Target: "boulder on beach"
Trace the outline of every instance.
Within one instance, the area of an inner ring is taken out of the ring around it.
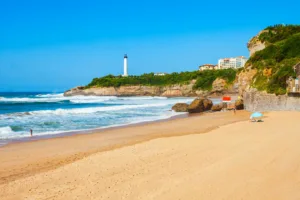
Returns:
[[[206,98],[198,98],[194,100],[188,107],[188,112],[191,113],[198,113],[210,110],[213,104],[211,100]]]
[[[212,106],[211,110],[214,112],[221,111],[223,109],[224,105],[222,104],[216,104]]]
[[[244,104],[242,99],[238,99],[237,101],[236,99],[235,106],[236,110],[243,110],[244,108]]]
[[[176,112],[188,112],[188,107],[189,105],[185,103],[177,103],[172,107],[172,111],[173,110]]]

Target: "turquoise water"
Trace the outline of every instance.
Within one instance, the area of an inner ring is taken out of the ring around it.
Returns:
[[[31,137],[29,132],[32,128],[34,136],[56,135],[62,133],[70,131],[85,130],[110,127],[155,120],[166,119],[179,114],[170,110],[174,104],[179,102],[190,103],[194,98],[176,98],[154,97],[121,97],[109,96],[105,97],[87,96],[64,97],[62,93],[58,94],[38,93],[0,93],[0,140]]]

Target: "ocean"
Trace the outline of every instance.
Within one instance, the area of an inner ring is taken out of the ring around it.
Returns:
[[[68,132],[120,126],[142,122],[152,121],[166,119],[179,114],[171,111],[171,107],[177,102],[190,103],[194,98],[177,98],[155,97],[123,97],[107,96],[103,97],[93,96],[84,96],[64,97],[62,93],[53,94],[49,93],[40,93],[0,93],[0,145],[5,141],[30,137],[30,129],[33,129],[33,136],[52,136]]]

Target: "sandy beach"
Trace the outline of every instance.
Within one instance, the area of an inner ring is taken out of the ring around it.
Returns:
[[[103,131],[99,133],[41,140],[8,145],[0,148],[0,199],[165,199],[273,199],[300,199],[300,135],[299,112],[273,112],[267,113],[263,123],[252,123],[248,121],[249,115],[246,111],[240,111],[235,115],[231,112],[217,113],[198,115],[191,117]]]

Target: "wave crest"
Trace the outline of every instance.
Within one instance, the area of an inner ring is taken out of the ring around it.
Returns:
[[[10,126],[5,126],[7,127],[0,127],[0,138],[7,138],[11,136],[14,132],[11,128]]]

